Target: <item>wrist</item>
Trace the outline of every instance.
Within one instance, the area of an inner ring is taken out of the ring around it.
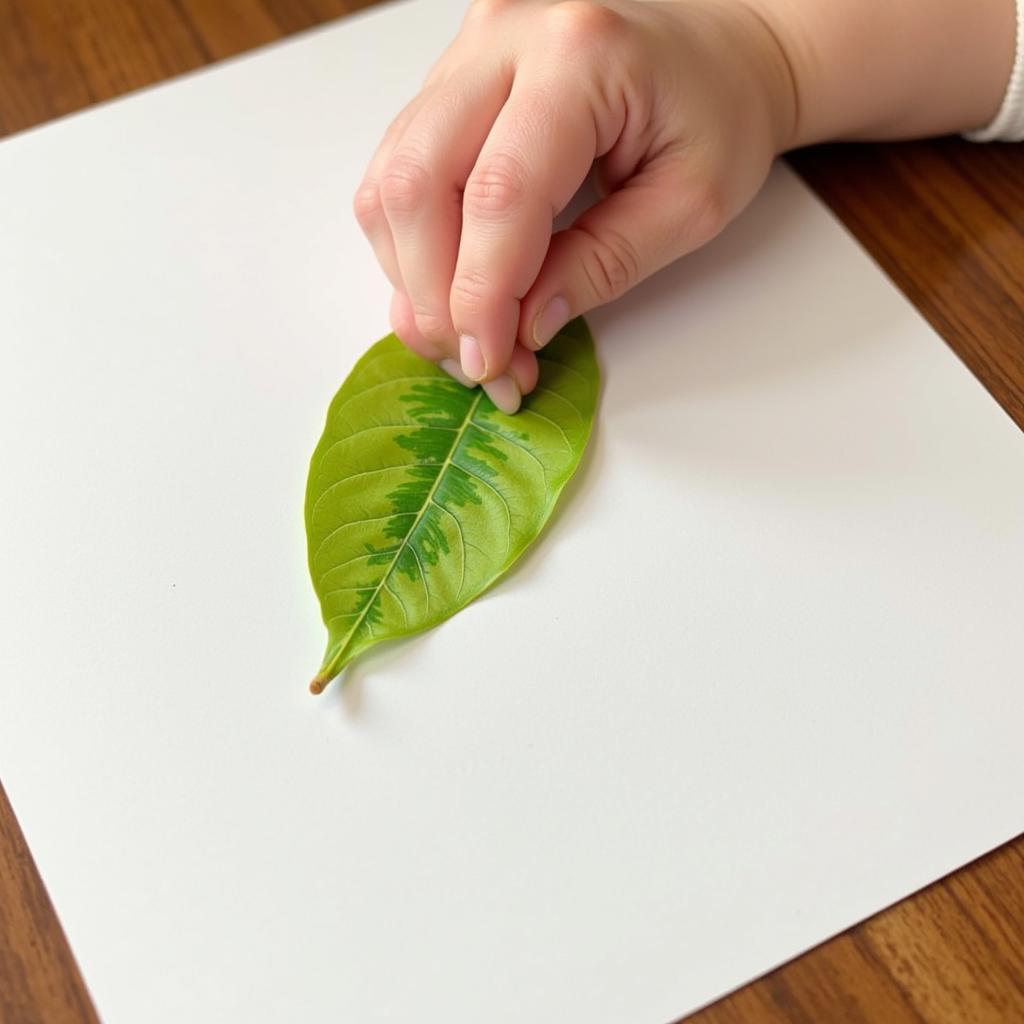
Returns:
[[[917,137],[965,131],[988,123],[1000,106],[1010,74],[1015,50],[1016,0],[846,0],[744,0],[771,26],[793,74],[797,112],[792,147],[833,139],[876,139]]]
[[[747,22],[747,30],[753,45],[751,65],[756,71],[759,92],[766,105],[775,156],[800,145],[801,121],[800,84],[790,45],[786,37],[787,27],[770,0],[735,0],[736,13]]]
[[[671,0],[667,3],[650,4],[668,11],[691,37],[695,34],[703,39],[710,66],[723,73],[729,84],[721,92],[733,101],[740,116],[759,138],[771,148],[773,156],[792,148],[798,133],[799,101],[797,82],[787,47],[781,35],[778,20],[771,11],[772,0]]]

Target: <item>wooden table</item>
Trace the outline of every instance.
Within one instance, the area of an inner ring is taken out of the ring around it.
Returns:
[[[900,145],[825,147],[796,154],[791,160],[1019,425],[1024,429],[1024,145],[977,147],[954,139]],[[690,1018],[702,1024],[854,1021],[875,1024],[1024,1021],[1024,841],[1023,837],[836,938]],[[329,0],[0,0],[0,134],[12,133],[342,15],[365,3]],[[4,793],[0,788],[0,1024],[56,1024],[96,1020],[86,989]]]

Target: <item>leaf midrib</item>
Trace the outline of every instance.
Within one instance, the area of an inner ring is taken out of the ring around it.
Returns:
[[[464,420],[455,437],[447,455],[439,470],[436,478],[424,500],[422,506],[382,576],[372,595],[348,633],[347,637],[331,660],[317,675],[317,679],[324,678],[325,682],[334,676],[337,670],[335,666],[350,645],[354,636],[361,627],[374,603],[394,570],[397,563],[430,506],[445,474],[454,464],[453,459],[461,441],[470,425],[484,393],[481,388],[467,409]],[[421,565],[420,570],[425,588],[427,585],[425,573]],[[420,428],[420,424],[411,424],[412,429]]]

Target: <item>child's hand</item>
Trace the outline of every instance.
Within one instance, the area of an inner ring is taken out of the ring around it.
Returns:
[[[789,145],[794,131],[796,96],[789,66],[772,30],[747,4],[720,0],[686,2],[478,0],[469,9],[459,35],[431,72],[422,91],[391,124],[355,197],[355,212],[395,290],[391,311],[392,328],[410,347],[464,381],[482,381],[497,405],[512,413],[537,381],[536,351],[569,319],[622,294],[650,274],[713,237],[757,193],[775,154]],[[552,236],[552,221],[582,184],[595,160],[603,199],[567,229]]]
[[[390,319],[396,332],[409,346],[465,382],[482,381],[497,405],[511,413],[537,382],[536,352],[571,317],[610,300],[666,264],[710,239],[755,195],[778,151],[827,138],[899,137],[965,130],[987,123],[998,107],[1013,63],[1015,6],[1011,0],[569,0],[475,0],[455,41],[384,137],[355,199],[356,214],[395,290]],[[604,199],[564,231],[552,236],[552,219],[566,205],[595,163]]]

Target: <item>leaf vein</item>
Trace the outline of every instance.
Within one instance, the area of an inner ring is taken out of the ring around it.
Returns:
[[[310,561],[311,565],[314,564],[324,547],[338,532],[350,526],[359,525],[363,525],[375,522],[390,520],[398,516],[411,516],[415,513],[393,513],[387,515],[348,521],[340,524],[329,532],[319,544]]]
[[[335,440],[321,453],[315,458],[319,466],[333,450],[338,446],[359,436],[380,430],[393,429],[424,429],[457,433],[459,429],[440,426],[427,427],[413,422],[378,424],[355,431]]]
[[[409,617],[404,604],[397,592],[391,587],[386,578],[385,579],[384,587],[395,600],[401,611],[406,628],[409,626]]]
[[[371,586],[355,587],[346,587],[334,588],[321,594],[321,600],[325,600],[329,597],[335,594],[345,592],[364,592],[376,589],[372,584]]]
[[[484,478],[458,463],[453,462],[452,465],[460,470],[468,476],[481,482],[492,491],[501,501],[505,511],[507,532],[506,538],[505,555],[507,555],[511,546],[511,531],[512,513],[510,505],[504,495]]]
[[[432,498],[433,503],[450,517],[455,523],[459,536],[462,554],[460,585],[457,594],[457,598],[461,595],[464,588],[465,580],[467,547],[462,525],[458,518],[445,506],[436,500],[436,498]]]
[[[411,381],[419,381],[446,382],[446,377],[442,374],[435,374],[427,375],[421,374],[390,378],[386,380],[362,389],[341,403],[335,408],[330,410],[329,417],[332,421],[349,405],[367,395],[383,388],[407,383]]]
[[[583,374],[570,365],[559,360],[548,357],[542,357],[538,360],[542,363],[545,363],[560,367],[577,377],[589,387],[592,385]]]
[[[372,558],[376,556],[390,554],[394,552],[397,548],[378,551],[375,550],[362,553],[346,560],[334,566],[321,575],[318,579],[320,585],[322,586],[327,577],[341,569],[359,560]]]
[[[523,445],[515,440],[489,427],[485,426],[478,421],[474,421],[473,426],[477,429],[494,436],[504,441],[513,448],[517,449],[531,458],[540,468],[545,486],[547,481],[547,473],[546,468],[539,458],[531,451]]]
[[[532,408],[521,410],[520,416],[531,415],[537,417],[549,423],[558,430],[564,441],[568,451],[572,452],[572,446],[567,435],[562,427],[555,421]]]
[[[391,472],[416,467],[430,467],[436,464],[421,460],[413,462],[381,467],[348,475],[342,479],[336,481],[320,493],[309,512],[310,517],[314,516],[319,503],[333,490],[352,480],[367,476],[377,475],[386,472]]]
[[[417,550],[415,543],[409,543],[409,549],[415,558],[419,571],[426,599],[426,615],[429,620],[431,602],[430,591],[425,571]]]
[[[585,418],[577,406],[570,400],[556,391],[546,387],[538,385],[534,390],[534,393],[545,393],[557,399],[569,407],[581,421]]]

